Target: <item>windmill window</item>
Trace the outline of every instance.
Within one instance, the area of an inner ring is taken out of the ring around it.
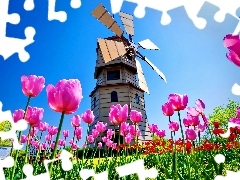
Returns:
[[[107,80],[116,80],[120,79],[120,70],[116,70],[112,71],[107,71]]]
[[[112,91],[111,94],[111,102],[118,102],[118,96],[116,91]]]
[[[139,104],[139,98],[138,94],[135,94],[135,100],[136,104]]]
[[[93,108],[97,107],[96,106],[96,97],[94,97],[93,104]]]

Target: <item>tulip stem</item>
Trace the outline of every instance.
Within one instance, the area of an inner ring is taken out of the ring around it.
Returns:
[[[64,114],[66,113],[62,112],[59,125],[58,130],[57,136],[55,141],[54,148],[52,155],[51,154],[51,159],[55,158],[57,150],[58,144],[58,139],[59,141],[61,131],[64,118]],[[52,162],[49,167],[49,172],[51,176],[52,168]]]
[[[17,160],[19,152],[19,150],[17,150],[15,155],[14,158],[14,164],[11,176],[11,178],[9,179],[13,180],[15,173]],[[28,98],[25,109],[24,114],[23,120],[24,119],[26,119],[27,110],[30,103],[31,97],[32,96],[28,96]],[[19,135],[18,140],[19,142],[22,135],[22,131],[19,131]]]

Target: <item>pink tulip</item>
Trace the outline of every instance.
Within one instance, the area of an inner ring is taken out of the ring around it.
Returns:
[[[197,136],[195,130],[191,129],[186,129],[185,134],[186,134],[186,138],[189,140],[195,140]]]
[[[38,129],[33,127],[33,128],[30,129],[30,136],[35,136],[37,134],[38,130]]]
[[[190,120],[188,118],[184,118],[183,121],[183,123],[185,127],[189,127],[190,125]]]
[[[170,94],[168,98],[169,101],[172,105],[173,110],[176,111],[184,110],[186,107],[188,103],[188,96],[184,94],[185,95],[175,94]]]
[[[69,135],[69,130],[63,130],[63,134],[64,138],[67,138]]]
[[[197,131],[200,132],[204,132],[206,128],[206,126],[201,124],[200,123],[197,127]]]
[[[81,124],[81,119],[80,115],[74,115],[71,119],[71,125],[76,128],[77,126],[78,128]]]
[[[225,36],[223,42],[225,47],[228,48],[229,52],[230,53],[226,53],[228,54],[226,55],[228,59],[236,65],[240,67],[240,39],[239,35],[233,35],[229,34]]]
[[[117,122],[116,118],[112,112],[111,113],[110,111],[109,115],[108,119],[109,117],[109,122],[110,122],[115,125],[119,124],[118,123],[118,120]]]
[[[87,140],[90,144],[94,142],[94,139],[92,135],[88,135],[90,136],[87,136]]]
[[[58,143],[58,145],[63,147],[64,145],[65,147],[66,141],[64,140],[59,140]]]
[[[93,111],[89,110],[88,110],[80,116],[82,117],[82,118],[84,122],[88,124],[92,124],[94,121],[95,117],[93,113]]]
[[[55,146],[55,143],[52,142],[50,146],[53,150]]]
[[[25,111],[21,109],[17,110],[16,109],[13,113],[13,119],[15,123],[18,122],[18,121],[23,119],[24,117],[24,113]]]
[[[239,119],[240,117],[240,106],[238,109],[237,107],[236,114]]]
[[[70,139],[69,143],[70,145],[74,143],[73,139]]]
[[[100,133],[101,133],[105,132],[107,125],[107,123],[103,124],[105,123],[98,121],[96,125],[95,124],[95,129]]]
[[[126,103],[123,107],[119,104],[115,105],[115,106],[113,105],[109,108],[111,108],[110,110],[111,116],[113,116],[117,122],[119,124],[120,124],[126,121],[128,117],[128,106]]]
[[[52,135],[48,134],[45,136],[46,141],[52,141]]]
[[[23,144],[27,142],[28,138],[28,136],[24,135],[22,135],[20,139],[20,142]]]
[[[75,135],[78,140],[82,138],[82,127],[77,127],[75,130]]]
[[[179,126],[178,122],[174,121],[172,121],[169,125],[169,129],[173,132],[175,132],[179,130]]]
[[[166,134],[165,130],[158,130],[157,129],[156,134],[159,138],[162,138],[166,136]]]
[[[71,114],[75,112],[76,112],[83,97],[82,94],[82,90],[81,86],[80,81],[76,79],[72,79],[68,80],[62,79],[64,80],[60,80],[55,87],[52,85],[48,85],[46,89],[47,93],[48,103],[51,109],[52,109],[56,112],[63,112],[66,114]]]
[[[134,136],[135,136],[135,132],[136,130],[134,125],[129,125],[128,128],[128,132]]]
[[[149,124],[149,129],[151,133],[155,134],[157,132],[158,128],[159,127],[155,124],[151,124],[150,126]]]
[[[189,114],[187,114],[187,119],[190,121],[188,122],[190,126],[198,126],[200,122],[199,117],[197,116],[192,116]]]
[[[103,138],[102,136],[102,140],[105,144],[106,143],[108,139],[105,135]]]
[[[133,139],[133,137],[129,132],[125,137],[125,142],[126,144],[130,144]]]
[[[134,124],[138,123],[142,121],[142,116],[141,112],[139,112],[135,110],[131,110],[130,115],[130,119],[133,123]]]
[[[107,137],[108,139],[112,139],[113,134],[114,136],[114,131],[112,129],[108,129],[107,132]]]
[[[128,132],[129,123],[123,122],[122,124],[121,122],[120,129],[120,133],[122,136],[126,136],[126,135]]]
[[[38,128],[41,132],[43,132],[47,130],[49,126],[49,124],[45,122],[40,122]]]
[[[45,85],[45,78],[42,76],[38,76],[34,75],[26,76],[23,75],[21,78],[22,88],[22,92],[23,90],[24,95],[32,97],[35,97],[40,94],[40,93],[45,86],[44,83]]]
[[[106,145],[108,148],[112,147],[113,141],[112,141],[108,139],[107,138]]]
[[[102,148],[102,143],[100,141],[98,144],[98,148]]]
[[[198,99],[195,104],[196,104],[197,108],[189,107],[187,109],[187,113],[191,114],[193,116],[203,115],[205,107],[205,106],[204,102],[200,99]]]
[[[172,116],[174,114],[174,110],[171,103],[169,102],[167,102],[163,104],[162,107],[162,111],[165,116]]]
[[[78,145],[74,143],[71,144],[71,149],[73,150],[77,150],[78,149]]]
[[[99,133],[96,129],[92,129],[92,132],[91,133],[94,139],[95,138],[96,139],[99,135]]]
[[[47,149],[47,144],[46,143],[42,143],[42,149]]]
[[[112,149],[117,149],[117,143],[113,143],[112,145]]]
[[[58,130],[58,128],[54,126],[50,126],[48,129],[48,133],[52,136],[55,136],[53,135],[57,134]]]
[[[30,125],[32,127],[38,127],[43,117],[44,110],[43,108],[31,107],[29,105],[26,115],[26,120]]]
[[[203,100],[199,99],[198,100],[197,99],[195,103],[197,107],[197,111],[201,114],[203,114],[205,108],[205,104],[204,104]]]

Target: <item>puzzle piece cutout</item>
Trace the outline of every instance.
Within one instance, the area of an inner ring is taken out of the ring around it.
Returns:
[[[61,165],[64,171],[68,171],[72,169],[73,165],[70,159],[73,155],[67,151],[66,150],[62,150],[61,154],[60,154],[59,158],[58,158],[51,160],[44,160],[44,166],[46,170],[46,172],[35,176],[33,174],[33,169],[32,165],[28,164],[25,164],[23,167],[23,171],[26,176],[26,178],[20,180],[50,180],[50,174],[48,168],[48,164],[56,161],[61,160]]]
[[[2,160],[0,158],[0,178],[1,180],[5,180],[6,179],[3,168],[10,168],[14,166],[14,159],[10,156],[6,157],[6,158]]]
[[[137,161],[115,168],[118,173],[120,177],[122,177],[133,174],[137,174],[139,180],[145,180],[147,178],[157,178],[158,174],[158,170],[157,172],[156,168],[153,168],[146,170],[144,166],[144,160],[137,160]]]
[[[3,112],[2,109],[2,103],[0,100],[0,122],[2,122],[7,120],[11,123],[12,129],[6,132],[0,132],[0,136],[3,140],[8,139],[13,139],[13,148],[17,150],[21,149],[24,146],[18,142],[18,138],[16,132],[17,131],[22,131],[26,130],[28,126],[27,122],[23,119],[15,123],[14,121],[10,110]]]
[[[224,138],[228,138],[230,135],[230,128],[232,128],[233,126],[233,128],[238,126],[239,128],[240,126],[240,125],[235,123],[229,122],[228,123],[228,128],[226,133],[222,134],[219,135]]]
[[[196,1],[186,0],[170,0],[166,1],[162,0],[155,1],[157,0],[125,0],[125,1],[137,4],[137,6],[134,12],[134,15],[138,18],[142,18],[144,17],[146,12],[144,8],[150,8],[162,12],[161,23],[163,25],[167,25],[171,22],[171,18],[167,11],[169,11],[182,6],[184,7],[188,16],[192,21],[196,27],[200,29],[204,29],[206,27],[207,21],[203,18],[197,16],[200,11],[205,2],[208,2],[216,6],[220,9],[214,16],[215,21],[219,22],[223,22],[225,19],[226,14],[229,14],[238,19],[238,17],[236,14],[237,9],[240,7],[240,1],[232,0],[227,1],[211,0],[200,0]],[[124,0],[120,0],[116,1],[115,0],[111,0],[110,3],[111,3],[112,13],[115,14],[119,12],[120,11],[123,4]]]
[[[65,22],[67,19],[67,13],[64,11],[55,11],[56,1],[57,0],[48,0],[48,20],[51,21],[53,20],[57,20],[61,22]],[[34,1],[35,0],[25,0],[24,5],[24,9],[27,11],[29,11],[33,10],[35,6]],[[71,0],[70,2],[70,6],[75,9],[80,8],[81,6],[81,0]]]
[[[20,17],[19,15],[15,13],[11,14],[8,14],[9,2],[9,0],[1,0],[0,3],[0,51],[0,55],[2,55],[4,59],[5,60],[11,56],[15,53],[18,53],[18,56],[21,61],[21,62],[25,62],[29,60],[30,56],[28,52],[25,51],[25,47],[33,43],[34,42],[35,30],[33,27],[26,27],[24,32],[26,37],[26,39],[21,39],[9,37],[6,37],[6,26],[8,22],[12,24],[18,24],[20,21]]]

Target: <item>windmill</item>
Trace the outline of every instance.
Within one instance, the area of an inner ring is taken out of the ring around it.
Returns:
[[[113,127],[109,121],[109,109],[110,105],[122,104],[120,105],[128,104],[130,109],[139,111],[143,114],[142,122],[138,123],[138,128],[142,135],[137,139],[141,142],[148,141],[152,139],[148,124],[147,115],[146,116],[144,93],[149,93],[148,87],[144,75],[141,65],[137,58],[139,58],[148,63],[155,72],[166,82],[166,79],[163,73],[147,58],[139,52],[140,49],[159,50],[157,46],[148,39],[142,41],[137,44],[133,42],[134,31],[133,20],[133,16],[123,12],[119,13],[122,22],[128,35],[128,38],[124,37],[124,32],[103,5],[99,4],[91,13],[94,17],[102,23],[116,35],[114,36],[102,39],[98,38],[96,51],[97,53],[97,58],[94,76],[97,81],[96,86],[89,96],[91,97],[91,110],[93,111],[95,118],[94,122],[90,126],[89,135],[97,122],[98,121],[102,121],[108,124],[107,130],[108,129]],[[126,121],[131,124],[130,118]],[[115,143],[119,140],[114,139]],[[118,129],[115,131],[119,133]],[[136,74],[138,78],[137,80]]]
[[[128,46],[125,46],[124,42],[118,42],[118,46],[120,47],[124,46],[126,50],[119,51],[121,52],[116,55],[125,56],[123,55],[130,56],[135,56],[139,58],[148,63],[149,66],[166,82],[167,82],[164,74],[145,56],[140,53],[139,50],[140,48],[151,50],[159,50],[159,49],[152,41],[148,39],[141,41],[136,44],[133,42],[134,30],[133,16],[129,14],[122,12],[119,13],[121,20],[127,34],[128,34],[129,38],[129,39],[125,38],[124,36],[124,32],[117,23],[114,19],[102,4],[100,4],[90,13],[98,20],[114,33],[123,40],[127,41],[128,42]],[[147,85],[141,66],[140,62],[136,59],[135,58],[138,72],[139,80],[139,85],[145,92],[149,94],[148,88]],[[112,43],[110,43],[106,42],[111,40],[107,40],[99,39],[99,44],[101,49],[106,49],[106,46],[103,42],[105,41],[105,42],[107,45]],[[103,54],[103,58],[104,58],[106,63],[107,62],[117,58],[113,56],[109,58]],[[118,51],[118,48],[116,45],[114,50],[113,48],[115,47],[111,47],[112,50]],[[110,49],[108,46],[107,48]]]

